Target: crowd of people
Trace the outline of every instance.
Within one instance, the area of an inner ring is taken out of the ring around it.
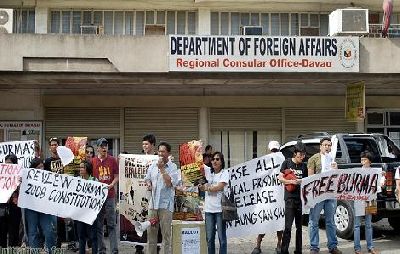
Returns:
[[[108,153],[108,142],[106,138],[101,138],[96,141],[97,149],[97,155],[93,146],[86,145],[86,158],[79,164],[79,176],[84,179],[92,181],[99,181],[108,185],[109,192],[106,200],[94,223],[90,225],[79,221],[74,221],[74,240],[79,242],[79,253],[84,254],[89,246],[92,253],[106,253],[106,247],[104,243],[104,224],[105,220],[110,244],[109,253],[118,253],[118,249],[116,217],[116,199],[115,192],[118,181],[118,167],[117,160]],[[175,188],[181,183],[181,177],[178,168],[171,157],[171,145],[166,142],[160,142],[155,152],[155,146],[156,140],[154,135],[150,134],[143,137],[142,146],[144,154],[158,154],[159,159],[150,165],[144,180],[151,195],[149,202],[148,218],[158,221],[147,230],[147,254],[157,254],[160,250],[156,244],[162,240],[163,253],[172,254],[171,228],[174,205]],[[288,254],[293,222],[296,228],[295,247],[295,254],[303,253],[302,232],[302,205],[300,195],[300,186],[302,178],[327,171],[337,169],[337,165],[330,154],[332,143],[329,138],[321,138],[320,143],[320,152],[314,155],[305,163],[305,146],[299,141],[294,148],[293,156],[282,163],[278,179],[284,186],[285,217],[284,230],[276,232],[278,240],[276,248],[276,253]],[[17,206],[18,200],[18,190],[16,190],[6,204],[0,204],[0,244],[2,248],[19,246],[24,245],[36,249],[45,248],[50,254],[55,248],[60,247],[60,224],[65,223],[66,219],[28,209],[22,209]],[[198,185],[199,191],[204,193],[204,206],[206,237],[208,254],[216,254],[215,237],[217,233],[219,241],[219,254],[228,254],[226,223],[222,218],[222,210],[221,201],[223,193],[229,183],[229,172],[225,168],[225,161],[224,156],[220,151],[213,152],[211,146],[207,146],[206,152],[203,156],[205,167],[205,181]],[[319,238],[319,219],[321,211],[324,210],[328,253],[337,254],[343,253],[338,248],[334,218],[336,207],[336,199],[328,199],[316,204],[310,211],[308,227],[310,254],[319,253],[320,249]],[[63,168],[57,153],[57,148],[60,144],[58,138],[50,138],[49,143],[50,157],[44,160],[40,157],[33,158],[30,167],[61,173]],[[365,232],[368,253],[377,253],[374,248],[372,236],[371,215],[365,214],[366,228]],[[360,235],[360,223],[361,217],[357,215],[354,225],[354,253],[361,254]],[[370,169],[373,156],[368,150],[360,154],[360,161],[364,169]],[[261,254],[261,243],[264,235],[260,234],[257,238],[255,247],[251,254]],[[271,153],[278,152],[280,146],[278,141],[271,141],[268,146]],[[10,154],[5,159],[5,163],[18,164],[16,155]],[[135,253],[144,253],[143,247],[137,244]]]

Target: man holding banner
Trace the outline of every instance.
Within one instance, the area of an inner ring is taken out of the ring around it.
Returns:
[[[310,209],[309,226],[310,254],[314,254],[319,253],[319,220],[322,209],[324,210],[326,231],[327,236],[329,253],[334,254],[339,254],[343,253],[336,247],[338,243],[336,233],[336,226],[334,220],[334,216],[336,209],[336,199],[328,199],[318,203],[312,208]],[[337,169],[337,165],[334,161],[334,158],[330,155],[332,143],[330,138],[325,137],[320,140],[320,152],[312,156],[308,161],[307,168],[308,166],[308,176],[321,173],[333,169]]]

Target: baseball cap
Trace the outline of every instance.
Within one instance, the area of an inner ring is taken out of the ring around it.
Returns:
[[[97,146],[109,145],[108,144],[108,143],[107,139],[103,138],[101,138],[96,141]]]
[[[279,150],[280,146],[279,142],[277,141],[270,141],[268,145],[268,149],[271,150],[275,149]]]

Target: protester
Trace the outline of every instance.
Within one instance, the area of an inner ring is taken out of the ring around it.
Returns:
[[[0,246],[3,248],[21,246],[21,241],[19,235],[19,230],[21,219],[21,209],[17,206],[19,190],[13,192],[8,202],[4,204],[0,204]],[[10,164],[18,164],[18,157],[14,154],[10,154],[5,157],[4,162]],[[6,242],[8,237],[8,243]]]
[[[27,224],[28,239],[29,247],[34,248],[42,248],[41,240],[41,236],[44,236],[46,250],[51,254],[56,246],[57,242],[57,220],[56,216],[39,212],[29,209],[25,209],[25,220]],[[31,162],[30,168],[44,169],[43,160],[39,158],[34,158]]]
[[[208,182],[199,186],[199,189],[206,192],[204,208],[205,216],[206,235],[208,250],[208,254],[215,254],[215,233],[218,232],[218,235],[220,247],[219,254],[227,254],[226,222],[222,220],[222,212],[221,201],[225,186],[229,183],[229,171],[224,170],[225,166],[224,155],[220,152],[215,152],[212,156],[212,166],[211,170],[208,166],[205,170],[205,176]]]
[[[86,252],[86,243],[89,238],[92,244],[92,254],[96,254],[98,253],[97,230],[98,225],[97,227],[98,220],[97,219],[92,223],[94,224],[90,225],[80,221],[75,221],[77,227],[79,242],[79,254],[85,254]],[[93,168],[92,164],[88,161],[84,161],[80,163],[80,177],[86,180],[97,181],[97,180],[93,175]]]
[[[265,235],[266,234],[259,234],[256,241],[256,246],[253,250],[251,254],[258,254],[262,253],[261,248],[261,244],[262,240]],[[272,153],[279,152],[280,146],[280,145],[278,141],[270,141],[268,144],[268,148],[271,154]],[[283,231],[279,230],[281,231],[277,231],[277,238],[278,240],[277,245],[275,250],[276,252],[276,254],[280,254],[281,252],[281,247],[282,241]]]
[[[86,157],[86,161],[87,161],[91,162],[92,160],[95,156],[95,152],[94,147],[90,145],[86,145],[85,152]]]
[[[156,149],[156,137],[152,134],[147,134],[143,137],[142,142],[143,153],[147,155],[152,155],[157,154]]]
[[[203,163],[207,166],[211,168],[212,166],[211,160],[212,156],[212,149],[213,149],[211,145],[207,145],[205,148],[205,153],[203,153]]]
[[[108,142],[106,138],[101,138],[96,141],[98,155],[92,159],[93,167],[93,176],[101,182],[108,184],[109,191],[108,192],[108,196],[101,210],[98,215],[98,228],[97,232],[98,250],[100,254],[106,254],[106,248],[104,242],[104,234],[103,230],[104,224],[104,218],[106,217],[109,236],[111,253],[113,254],[118,253],[118,244],[116,230],[115,187],[118,181],[118,167],[116,159],[110,155],[108,155]]]
[[[365,201],[354,201],[354,210],[356,210],[358,205],[362,210],[362,214],[365,214],[365,239],[367,244],[368,253],[375,254],[377,253],[374,248],[373,239],[372,215],[373,214],[366,214],[365,209],[366,206]],[[354,246],[355,254],[361,254],[360,233],[360,229],[361,221],[363,216],[358,216],[356,213],[354,224]],[[361,160],[362,168],[367,170],[371,168],[371,164],[373,160],[373,155],[370,151],[365,151],[360,154]],[[377,191],[378,193],[381,192],[381,186],[384,185],[384,177],[382,177]]]
[[[57,148],[60,144],[58,138],[54,137],[50,138],[48,143],[49,145],[50,157],[45,159],[44,166],[44,170],[51,171],[57,173],[63,173],[63,167],[60,159],[57,152]]]
[[[310,250],[310,254],[314,254],[319,253],[319,220],[322,209],[324,210],[326,232],[328,243],[327,241],[327,246],[330,253],[335,254],[339,254],[343,253],[337,248],[338,243],[336,233],[336,226],[334,220],[334,216],[336,209],[337,204],[335,199],[328,199],[318,203],[312,208],[310,209],[309,220],[309,230]],[[325,137],[320,140],[320,152],[314,155],[309,159],[307,164],[308,170],[308,176],[321,173],[333,169],[337,169],[337,165],[334,161],[330,153],[332,144],[330,138]]]
[[[279,179],[285,186],[285,191],[284,195],[285,203],[285,227],[283,235],[281,251],[282,254],[289,254],[289,246],[291,238],[291,233],[293,221],[295,221],[296,229],[295,254],[302,254],[302,206],[300,194],[300,189],[301,179],[307,176],[307,169],[306,165],[303,161],[305,157],[305,147],[300,141],[294,148],[293,157],[285,160],[282,164]],[[286,179],[284,174],[294,174],[296,179]],[[286,187],[290,185],[295,185],[293,189]]]
[[[149,218],[157,218],[159,222],[152,226],[148,229],[147,240],[149,254],[157,254],[157,238],[159,227],[161,227],[161,231],[162,233],[164,254],[172,254],[171,249],[172,249],[171,234],[172,216],[174,209],[174,203],[175,189],[178,185],[180,177],[176,164],[169,160],[169,158],[171,151],[171,146],[165,142],[161,142],[158,146],[158,152],[159,160],[151,165],[150,166],[146,175],[145,180],[147,187],[151,192],[151,198],[149,206]]]

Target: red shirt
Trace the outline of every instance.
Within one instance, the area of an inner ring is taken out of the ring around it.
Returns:
[[[97,157],[96,157],[92,159],[93,167],[93,176],[99,180],[99,182],[101,182],[107,184],[111,184],[114,179],[114,175],[118,175],[118,166],[115,158],[109,155],[108,154],[106,158],[102,160],[101,160]],[[110,189],[109,188],[108,197],[109,198],[114,198],[115,196],[115,191],[114,187]]]

